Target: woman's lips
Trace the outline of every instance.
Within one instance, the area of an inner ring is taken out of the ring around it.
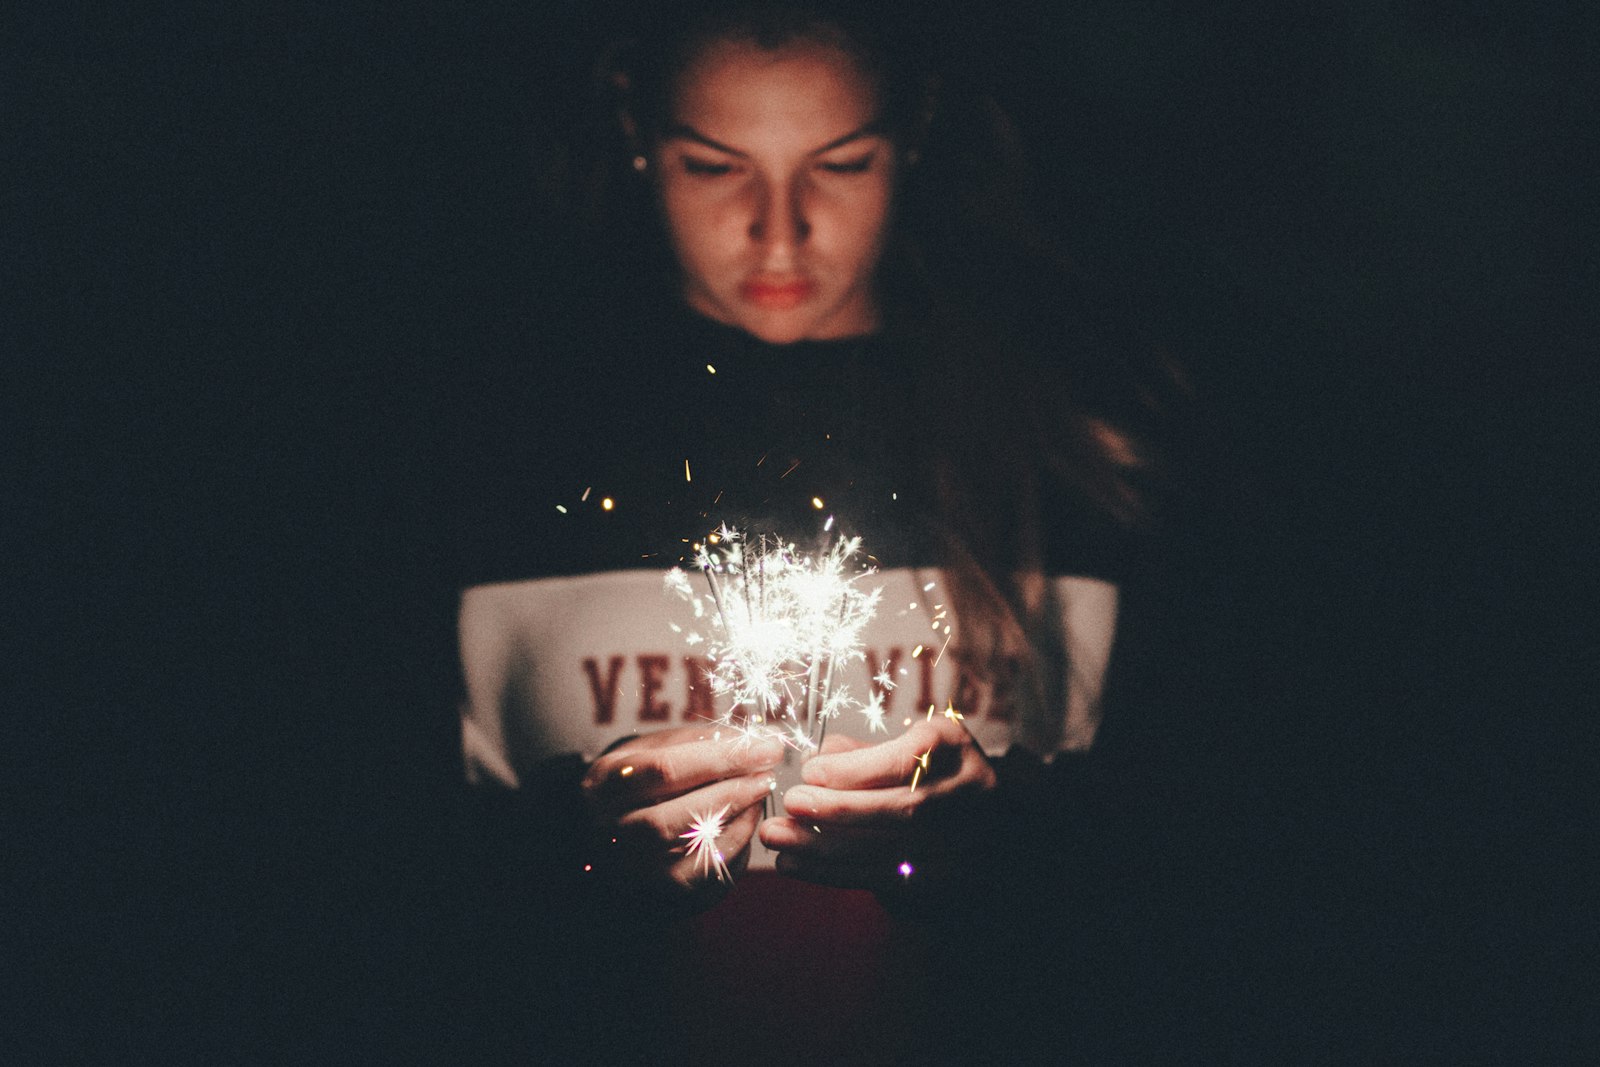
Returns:
[[[743,283],[739,290],[744,300],[759,307],[775,310],[786,310],[798,306],[810,297],[815,289],[814,283],[805,279],[753,279]]]

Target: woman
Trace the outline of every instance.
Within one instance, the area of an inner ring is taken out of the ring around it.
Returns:
[[[975,158],[1002,176],[1009,147],[993,114],[959,102],[899,40],[845,18],[769,4],[667,23],[612,55],[603,78],[613,122],[600,223],[622,233],[606,289],[648,309],[587,327],[584,357],[562,361],[563,384],[538,383],[543,409],[568,413],[556,430],[538,434],[524,416],[507,435],[474,442],[509,472],[500,484],[475,471],[472,487],[502,511],[497,525],[476,511],[465,536],[500,558],[469,581],[462,600],[463,744],[470,778],[484,788],[496,853],[541,851],[547,862],[507,891],[546,894],[573,923],[542,943],[570,938],[568,962],[622,952],[638,968],[642,937],[695,973],[659,1019],[640,1023],[638,1001],[625,1013],[641,1042],[704,994],[724,1026],[741,990],[762,994],[732,1017],[757,1024],[793,993],[771,993],[774,974],[809,991],[798,1005],[811,1020],[796,1060],[875,1059],[930,1024],[940,1010],[930,987],[909,1012],[860,1011],[865,996],[931,980],[923,937],[960,945],[962,983],[1000,980],[974,953],[1040,936],[1039,917],[1061,907],[1070,820],[1059,753],[1086,750],[1096,735],[1118,610],[1118,581],[1144,506],[1141,451],[1128,427],[1140,414],[1115,347],[1060,304],[1059,273],[1006,218],[1005,187],[973,180]],[[785,756],[778,742],[734,745],[715,731],[703,658],[668,643],[678,608],[660,594],[660,572],[723,520],[797,540],[821,528],[826,513],[864,537],[886,592],[855,685],[892,712],[892,724],[842,723],[772,811],[773,773]],[[707,862],[685,837],[712,812],[731,871]],[[737,965],[720,977],[705,973],[738,954],[779,960],[776,973]],[[914,926],[892,924],[870,897],[832,890],[869,890]],[[850,979],[837,981],[839,955],[852,959]],[[747,1034],[719,1053],[737,1062]],[[771,865],[791,883],[746,870]],[[621,978],[591,978],[609,992]]]

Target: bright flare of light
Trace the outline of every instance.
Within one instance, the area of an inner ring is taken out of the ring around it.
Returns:
[[[695,594],[683,570],[668,573],[666,586],[715,620],[716,631],[706,645],[713,663],[709,674],[713,692],[724,704],[717,721],[736,730],[741,743],[770,736],[802,752],[816,751],[824,734],[827,720],[861,704],[833,680],[839,667],[864,658],[861,634],[876,610],[882,589],[861,589],[860,580],[875,570],[858,562],[860,538],[841,539],[814,557],[800,553],[792,543],[764,535],[752,542],[742,532],[723,525],[696,549],[695,563],[705,577],[709,597]]]
[[[866,719],[871,733],[888,733],[888,728],[885,722],[884,694],[880,691],[873,693],[868,703],[860,709],[861,713]]]
[[[731,881],[731,875],[717,842],[725,826],[725,819],[730,806],[725,805],[715,813],[696,814],[692,817],[689,830],[679,836],[688,841],[687,855],[697,860],[702,876],[714,875],[720,881]]]

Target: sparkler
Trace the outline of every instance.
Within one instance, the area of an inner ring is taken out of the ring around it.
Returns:
[[[709,677],[712,691],[724,704],[716,722],[736,731],[741,742],[773,737],[803,756],[817,751],[825,737],[828,722],[851,708],[862,713],[873,730],[884,730],[881,693],[862,704],[844,686],[834,687],[836,667],[865,658],[860,635],[878,607],[882,588],[862,589],[861,580],[876,571],[860,562],[860,538],[837,539],[813,556],[801,553],[793,543],[765,534],[751,541],[745,533],[724,525],[696,547],[695,563],[705,579],[710,598],[697,594],[683,568],[667,573],[667,586],[694,605],[696,617],[712,621],[713,636],[687,635],[692,644],[704,640],[712,662]]]

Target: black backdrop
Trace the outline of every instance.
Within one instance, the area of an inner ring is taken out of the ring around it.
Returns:
[[[7,489],[10,715],[5,803],[16,910],[23,1046],[112,1061],[145,1047],[176,1054],[252,1048],[264,1060],[349,1047],[417,1050],[451,1013],[446,878],[436,868],[454,718],[430,650],[449,640],[447,598],[432,571],[437,381],[472,369],[476,326],[518,300],[553,300],[562,276],[556,232],[539,214],[528,162],[542,131],[562,127],[606,22],[585,4],[407,4],[239,15],[176,5],[159,14],[52,12],[16,17],[4,77],[15,83],[5,227]],[[1164,4],[996,5],[931,14],[1016,115],[1059,210],[1050,218],[1095,283],[1186,364],[1213,419],[1216,460],[1235,495],[1192,551],[1230,601],[1239,701],[1190,732],[1206,856],[1171,894],[1174,929],[1204,929],[1215,969],[1186,960],[1180,970],[1233,1045],[1187,1045],[1197,1058],[1338,1059],[1469,1051],[1508,1061],[1575,1058],[1584,1007],[1562,975],[1596,945],[1577,915],[1581,859],[1592,847],[1586,739],[1578,525],[1593,478],[1577,390],[1596,264],[1583,232],[1583,113],[1596,88],[1579,20],[1491,3],[1339,3],[1306,13],[1244,0],[1202,10]]]

